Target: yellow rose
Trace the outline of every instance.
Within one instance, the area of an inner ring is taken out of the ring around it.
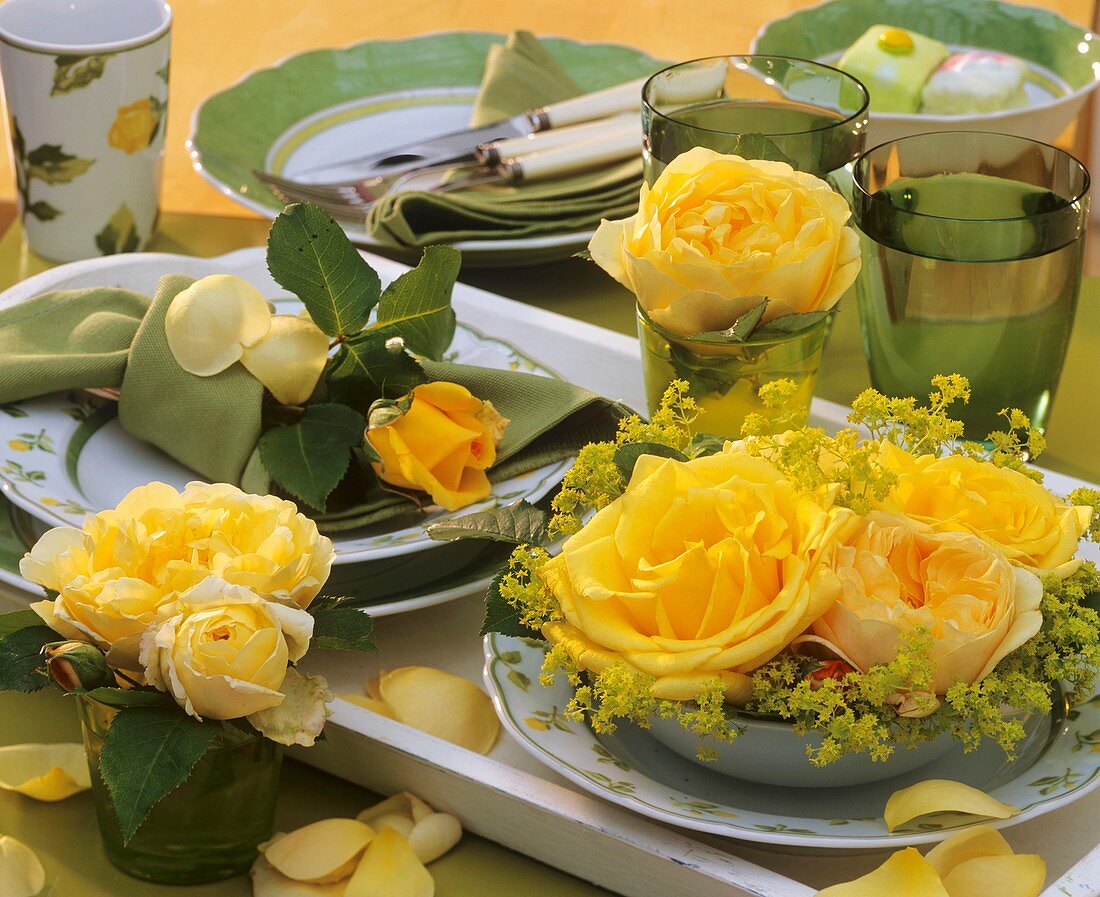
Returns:
[[[858,239],[852,229],[844,226],[851,213],[845,201],[822,180],[779,162],[746,160],[697,147],[675,158],[651,187],[642,186],[638,212],[628,219],[602,222],[588,246],[594,261],[632,292],[651,319],[672,332],[687,335],[726,328],[764,296],[770,300],[763,321],[785,314],[830,310],[853,282],[861,266]]]
[[[459,384],[440,381],[417,386],[410,395],[411,403],[407,411],[384,425],[369,427],[365,437],[381,460],[373,465],[379,478],[396,487],[427,492],[436,504],[452,512],[482,499],[490,494],[491,488],[486,472],[496,460],[496,451],[508,421],[497,413],[490,402],[483,402]]]
[[[136,657],[136,639],[155,618],[161,607],[211,574],[275,600],[306,608],[326,582],[334,555],[331,543],[292,503],[270,496],[247,495],[231,485],[191,483],[182,494],[164,483],[152,483],[132,490],[117,507],[86,518],[82,529],[62,526],[46,532],[19,564],[23,578],[59,593],[56,599],[31,605],[45,622],[66,638],[91,640],[104,649],[113,648]]]
[[[844,544],[835,548],[830,562],[842,585],[840,598],[812,625],[814,635],[855,668],[865,673],[872,665],[887,663],[895,657],[900,637],[921,627],[933,637],[934,693],[941,696],[953,682],[973,683],[982,681],[1004,657],[1040,631],[1042,587],[1036,575],[1013,565],[995,548],[969,533],[939,532],[910,519],[874,511],[862,520],[860,529]]]
[[[139,660],[148,683],[170,694],[185,711],[196,718],[235,719],[274,708],[284,701],[283,685],[289,662],[296,662],[306,653],[313,628],[313,618],[301,609],[268,601],[251,591],[212,576],[180,595],[167,611],[172,615],[150,627],[141,637]]]
[[[108,132],[108,142],[110,146],[130,154],[140,151],[151,144],[161,119],[161,111],[154,107],[154,101],[150,96],[118,108],[117,115]]]
[[[950,455],[940,458],[930,455],[915,456],[887,442],[881,451],[884,465],[899,476],[883,506],[884,510],[903,514],[926,523],[938,530],[973,533],[1001,550],[1014,563],[1040,574],[1069,576],[1081,565],[1081,559],[1074,557],[1083,534],[1087,531],[1092,515],[1092,508],[1066,505],[1038,483],[1016,471],[966,457]]]
[[[736,450],[685,462],[642,456],[623,495],[594,516],[538,573],[557,598],[564,620],[543,625],[546,639],[565,648],[580,667],[598,673],[618,662],[656,679],[651,693],[663,699],[692,700],[706,683],[721,678],[729,701],[743,704],[751,695],[751,672],[784,649],[834,602],[841,588],[837,575],[821,561],[827,547],[856,525],[853,512],[831,506],[830,496],[801,494],[770,463]]]

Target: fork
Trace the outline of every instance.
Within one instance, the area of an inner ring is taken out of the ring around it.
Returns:
[[[549,179],[622,160],[637,153],[641,145],[637,116],[628,114],[592,123],[557,129],[534,135],[495,141],[478,147],[477,162],[465,166],[439,165],[361,180],[322,184],[304,183],[258,170],[253,172],[283,202],[307,201],[344,220],[361,220],[373,205],[385,196],[405,190],[418,190],[441,193],[486,183],[512,184]]]

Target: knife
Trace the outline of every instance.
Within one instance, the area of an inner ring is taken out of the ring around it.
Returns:
[[[294,173],[295,178],[354,167],[355,176],[361,178],[398,173],[402,170],[453,162],[458,163],[475,160],[478,146],[502,139],[525,137],[535,133],[588,121],[640,108],[642,86],[647,79],[643,78],[545,106],[528,110],[512,117],[474,128],[464,129],[336,163],[329,163]]]

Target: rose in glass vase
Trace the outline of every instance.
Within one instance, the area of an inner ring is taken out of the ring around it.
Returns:
[[[48,597],[27,609],[0,617],[0,649],[14,660],[0,674],[0,687],[30,691],[52,682],[79,701],[97,813],[109,858],[126,873],[169,884],[211,881],[247,870],[260,843],[270,837],[283,745],[312,746],[324,727],[332,695],[324,678],[302,673],[295,666],[312,646],[373,652],[370,617],[321,594],[334,557],[332,544],[292,502],[270,496],[249,495],[230,485],[193,483],[180,492],[160,482],[134,489],[116,508],[87,517],[82,528],[60,527],[46,533],[20,563],[24,577],[43,586]]]

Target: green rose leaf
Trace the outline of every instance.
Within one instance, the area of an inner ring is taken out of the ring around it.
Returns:
[[[273,223],[268,238],[267,263],[270,273],[279,284],[299,297],[319,328],[330,336],[352,336],[362,329],[379,298],[381,287],[379,276],[359,254],[348,238],[332,218],[316,206],[301,203],[288,205]]]
[[[628,443],[617,448],[614,455],[614,463],[626,481],[630,480],[637,460],[643,455],[651,455],[663,458],[669,458],[681,461],[689,460],[683,453],[676,449],[660,443]]]
[[[478,539],[519,544],[530,544],[541,545],[545,541],[548,514],[523,499],[510,505],[467,515],[428,526],[426,531],[430,538],[437,541],[455,541],[469,539]]]
[[[373,621],[369,615],[361,609],[344,605],[340,598],[322,597],[314,600],[308,609],[314,618],[314,627],[311,646],[336,650],[377,653],[377,648],[371,637],[373,632]]]
[[[762,298],[761,302],[742,314],[731,327],[724,330],[701,333],[693,338],[713,342],[742,342],[753,335],[768,305],[768,298]]]
[[[109,255],[137,251],[140,247],[140,241],[132,211],[124,202],[116,211],[102,230],[94,236],[97,247],[102,255]]]
[[[55,69],[51,95],[65,94],[86,86],[103,75],[108,58],[107,54],[96,54],[91,56],[71,55],[62,55],[55,57]]]
[[[399,338],[389,337],[379,331],[369,330],[348,340],[340,346],[330,365],[327,382],[331,398],[352,406],[365,415],[377,397],[400,398],[428,379],[420,365],[405,349]]]
[[[150,689],[127,689],[112,687],[101,687],[77,693],[114,708],[121,709],[139,707],[160,707],[175,708],[176,704],[168,694]]]
[[[729,151],[748,159],[753,159],[783,162],[797,169],[797,165],[793,159],[782,152],[777,143],[762,133],[747,133],[738,136],[735,149]]]
[[[94,164],[94,160],[84,159],[65,153],[59,145],[43,144],[26,154],[26,173],[29,180],[35,178],[49,184],[67,183],[86,171]]]
[[[55,219],[63,213],[45,201],[37,201],[27,205],[26,212],[32,215],[40,221],[47,221]]]
[[[777,317],[762,325],[756,332],[756,337],[764,337],[783,336],[798,333],[813,327],[833,313],[832,311],[819,312],[794,313]]]
[[[50,682],[45,673],[45,660],[41,653],[43,645],[57,641],[58,635],[39,620],[37,624],[17,629],[0,638],[0,691],[32,692],[40,689]]]
[[[26,609],[0,615],[0,640],[21,629],[44,625],[41,617],[32,610]]]
[[[690,442],[687,453],[690,458],[703,457],[718,453],[724,448],[727,438],[705,433],[697,433]]]
[[[383,333],[386,337],[401,336],[408,350],[436,361],[440,360],[453,339],[456,319],[451,304],[451,295],[461,262],[461,254],[451,246],[427,246],[417,267],[403,274],[391,283],[382,294],[378,304],[377,322],[371,331]]]
[[[100,760],[100,772],[109,791],[124,843],[128,843],[153,806],[187,779],[195,765],[207,751],[218,730],[187,715],[177,708],[132,707],[121,710],[112,722],[104,738]]]
[[[501,571],[492,581],[486,595],[486,612],[480,632],[482,636],[493,632],[507,636],[540,638],[542,634],[521,624],[519,611],[508,603],[500,593],[500,584],[505,572]]]
[[[262,462],[272,479],[286,491],[318,510],[324,510],[327,497],[339,483],[349,466],[352,448],[362,443],[365,424],[362,414],[344,405],[328,403],[308,407],[297,424],[270,429],[260,438],[259,447]]]

